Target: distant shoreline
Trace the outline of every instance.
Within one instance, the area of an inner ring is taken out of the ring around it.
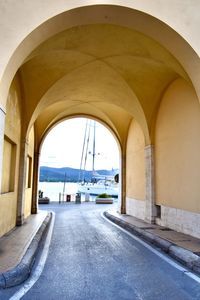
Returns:
[[[63,181],[65,180],[61,181],[63,180],[56,181],[58,180],[53,181],[55,180],[39,180],[39,182],[42,182],[49,183],[47,182],[52,183],[60,183],[69,182],[74,183],[78,183],[78,181],[69,181],[71,180]]]
[[[80,170],[67,167],[61,168],[55,168],[51,167],[41,166],[40,169],[40,176],[39,181],[42,182],[67,182],[76,183],[85,180],[85,181],[90,182],[93,176],[92,171],[85,170],[83,173],[80,173]],[[112,176],[116,175],[117,172],[118,174],[118,169],[114,169],[112,170],[96,170],[96,171],[99,175]]]

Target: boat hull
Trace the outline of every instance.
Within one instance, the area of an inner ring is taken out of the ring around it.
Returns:
[[[78,190],[79,193],[83,193],[85,194],[87,193],[93,195],[99,195],[103,193],[105,193],[113,197],[118,197],[118,187],[116,187],[102,186],[97,184],[95,185],[91,184],[86,184],[84,185],[79,185]]]

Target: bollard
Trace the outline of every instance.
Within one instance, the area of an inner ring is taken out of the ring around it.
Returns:
[[[75,203],[81,203],[81,194],[79,193],[76,194]]]
[[[89,202],[90,196],[90,194],[89,193],[85,193],[85,202]]]
[[[59,193],[59,205],[61,202],[61,193]]]
[[[70,202],[71,200],[71,195],[67,194],[66,197],[66,202]]]

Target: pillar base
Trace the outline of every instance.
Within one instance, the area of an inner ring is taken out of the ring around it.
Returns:
[[[152,218],[145,218],[145,222],[149,223],[150,224],[155,224],[156,222],[155,221],[155,217],[150,217]]]
[[[126,214],[126,208],[125,207],[121,207],[121,209],[120,213],[122,214]]]
[[[32,207],[31,212],[31,214],[37,214],[38,212],[38,207]]]
[[[22,216],[18,216],[16,222],[16,226],[20,226],[23,225],[25,218],[24,220],[24,215],[20,215]]]

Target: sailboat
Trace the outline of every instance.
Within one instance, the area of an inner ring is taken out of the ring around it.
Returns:
[[[90,123],[87,119],[86,124],[84,138],[82,153],[81,158],[79,177],[79,181],[78,192],[81,193],[95,195],[99,195],[105,193],[112,197],[118,197],[118,179],[117,181],[118,175],[102,175],[98,174],[95,170],[95,160],[97,155],[101,155],[98,153],[96,153],[96,123],[97,122],[93,121],[93,134],[91,134],[91,120]],[[88,154],[92,154],[92,176],[91,181],[89,182],[85,180],[85,173],[86,163],[88,158]],[[93,149],[92,153],[88,150],[89,145],[91,137],[92,135],[93,141]]]

